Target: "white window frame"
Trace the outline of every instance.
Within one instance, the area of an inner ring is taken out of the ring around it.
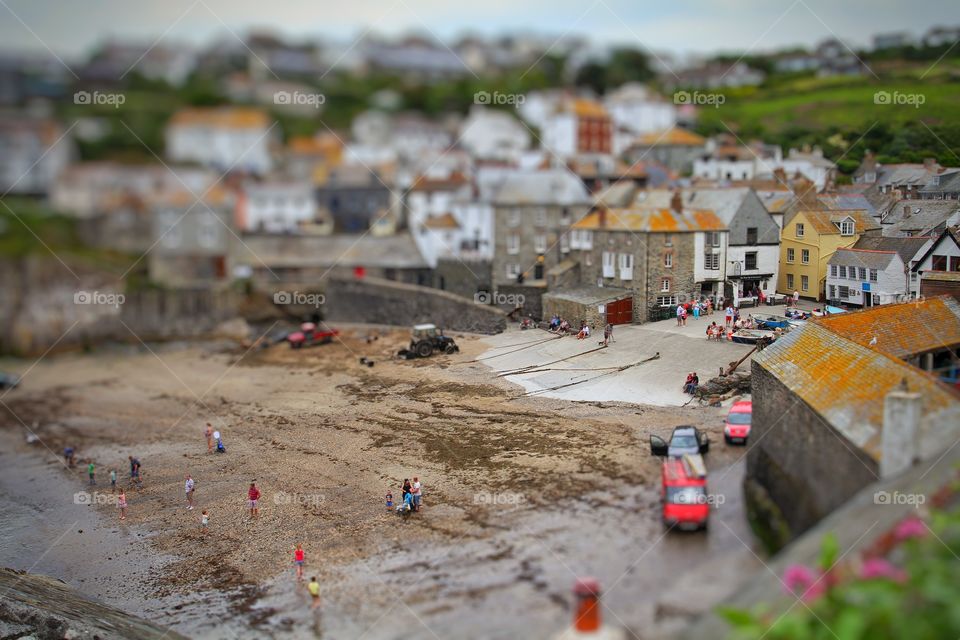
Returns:
[[[855,222],[851,219],[848,218],[841,221],[839,225],[840,231],[841,236],[853,236],[855,233]]]
[[[615,278],[615,267],[616,253],[604,251],[602,254],[602,276],[605,278]]]
[[[546,253],[547,249],[547,234],[536,234],[534,238],[534,249],[537,254],[542,254]]]
[[[522,218],[521,211],[517,208],[513,208],[508,211],[507,220],[507,225],[510,227],[516,227],[520,226]]]
[[[795,260],[795,249],[789,246],[786,250],[786,261],[789,263],[793,263]]]
[[[560,237],[560,249],[561,253],[569,253],[571,248],[570,243],[570,235],[567,233],[562,233]]]
[[[677,302],[677,295],[670,295],[668,296],[658,296],[657,301],[658,305],[663,308],[669,307],[676,306]]]
[[[507,263],[505,266],[505,270],[507,279],[511,280],[515,280],[521,272],[521,268],[520,264],[516,263]]]
[[[830,266],[830,276],[835,278],[838,277],[838,265],[834,264],[833,264],[831,265]]]
[[[805,234],[805,227],[804,223],[796,223],[795,228],[795,237],[799,238],[803,238]]]
[[[620,280],[633,280],[634,257],[633,254],[627,253],[621,253],[619,256],[619,262]]]
[[[874,269],[870,269],[869,276],[870,282],[878,282],[878,270]]]
[[[810,253],[809,249],[801,249],[801,264],[810,264]]]
[[[801,275],[801,291],[809,291],[809,276],[805,275]]]
[[[790,273],[786,274],[786,285],[788,289],[794,289],[795,280],[794,278],[794,274]]]
[[[661,282],[661,292],[666,293],[670,292],[671,282],[669,278],[663,278]]]
[[[508,234],[506,238],[506,251],[508,255],[515,255],[519,254],[520,250],[520,234]]]
[[[673,256],[672,252],[668,252],[664,254],[664,268],[672,268],[673,264],[673,259],[672,261]]]
[[[844,279],[848,278],[847,277],[847,267],[844,265],[840,265],[838,270],[839,274],[838,277]]]

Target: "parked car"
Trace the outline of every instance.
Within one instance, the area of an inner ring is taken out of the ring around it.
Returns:
[[[677,457],[687,454],[706,454],[709,449],[709,440],[706,433],[692,426],[679,426],[674,428],[668,443],[658,436],[650,435],[650,445],[652,455],[660,456]]]
[[[675,527],[679,529],[696,530],[706,529],[709,515],[709,503],[706,482],[706,469],[700,454],[687,454],[678,458],[669,458],[663,461],[661,494],[663,523],[667,527]]]
[[[724,439],[729,444],[737,443],[746,444],[751,431],[752,409],[752,401],[745,400],[736,402],[732,405],[725,420],[724,431]]]
[[[20,377],[16,375],[0,372],[0,390],[12,389],[18,386],[20,382]]]

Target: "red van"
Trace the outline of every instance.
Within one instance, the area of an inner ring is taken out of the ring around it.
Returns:
[[[663,462],[662,475],[663,522],[665,526],[691,530],[706,529],[710,509],[707,492],[706,471],[702,457],[698,454],[688,454],[681,457],[669,458]]]
[[[724,436],[725,440],[728,444],[737,443],[746,444],[748,438],[750,434],[752,417],[752,400],[736,401],[731,407],[726,418],[724,428]]]

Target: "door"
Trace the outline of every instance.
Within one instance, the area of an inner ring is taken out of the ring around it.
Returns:
[[[633,298],[625,298],[606,304],[606,312],[607,322],[613,325],[628,324],[632,323]]]

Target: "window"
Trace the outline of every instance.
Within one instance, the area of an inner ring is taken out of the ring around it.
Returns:
[[[508,218],[507,222],[508,226],[512,227],[516,227],[520,225],[521,221],[521,214],[520,209],[510,209],[508,212]]]
[[[673,253],[668,252],[664,254],[664,267],[668,268],[672,268],[672,257]]]
[[[836,265],[830,265],[830,276],[833,277],[837,277],[838,275],[838,266]]]
[[[758,234],[758,229],[755,227],[748,227],[746,234],[746,244],[752,246],[757,244]]]
[[[790,263],[794,262],[795,258],[795,250],[792,248],[787,248],[787,262],[791,262]]]
[[[509,234],[507,237],[507,253],[511,255],[515,255],[519,253],[520,249],[520,238],[519,234]]]
[[[871,282],[877,282],[878,280],[878,272],[875,268],[870,270],[869,278]]]
[[[619,254],[620,268],[620,279],[625,280],[632,280],[633,276],[634,257],[632,254],[624,253]]]
[[[805,228],[803,223],[797,223],[795,226],[795,237],[800,238],[804,237]]]
[[[846,286],[839,286],[839,294],[840,298],[848,298],[849,296],[849,288]]]
[[[537,208],[535,214],[535,222],[536,226],[543,227],[547,226],[547,211],[543,208]]]
[[[719,253],[704,253],[704,268],[707,270],[719,270]]]
[[[711,232],[707,232],[706,237],[706,242],[708,246],[716,247],[720,247],[720,232],[715,231]]]
[[[672,296],[660,296],[657,298],[657,302],[660,307],[669,307],[677,305],[677,296],[670,295]]]
[[[867,279],[866,269],[861,267],[858,272],[859,278],[859,280],[864,281]]]
[[[830,285],[829,288],[829,299],[836,299],[836,286],[834,285]]]
[[[802,249],[801,254],[801,262],[804,264],[809,264],[810,260],[810,253],[808,249]]]
[[[951,256],[949,262],[950,266],[949,270],[955,272],[960,270],[960,257],[956,256]]]
[[[602,274],[604,278],[611,278],[615,277],[615,253],[611,252],[603,252],[602,257]]]
[[[840,231],[842,236],[850,236],[854,235],[855,227],[853,220],[845,219],[840,224]]]
[[[560,224],[563,227],[569,227],[571,223],[571,217],[570,212],[568,208],[564,208],[561,213]]]
[[[847,267],[845,266],[839,266],[839,277],[845,279],[847,276]]]
[[[541,254],[546,253],[547,249],[547,236],[544,234],[537,234],[534,239],[534,249],[536,253]]]
[[[672,240],[673,238],[672,234],[667,233],[669,234],[664,234],[664,245],[667,246],[672,246],[673,244]]]
[[[663,278],[661,284],[661,291],[664,292],[669,292],[670,288],[671,282],[669,278]]]
[[[521,271],[520,265],[516,263],[507,263],[506,266],[506,277],[510,280],[515,280],[519,275]]]
[[[932,259],[932,264],[931,269],[935,271],[947,271],[948,263],[948,256],[944,255],[934,255]]]
[[[571,231],[571,240],[570,245],[572,249],[590,250],[593,246],[593,238],[592,231],[586,230],[579,230],[575,229]]]
[[[757,269],[757,252],[746,252],[745,255],[745,266],[744,264],[746,270],[753,270]]]
[[[794,289],[794,275],[789,273],[787,275],[786,273],[786,278],[787,288],[790,289]]]
[[[570,250],[570,238],[568,233],[563,233],[560,237],[560,249],[561,253],[568,253]]]
[[[808,291],[809,287],[809,277],[805,275],[801,275],[801,290],[806,291]]]

